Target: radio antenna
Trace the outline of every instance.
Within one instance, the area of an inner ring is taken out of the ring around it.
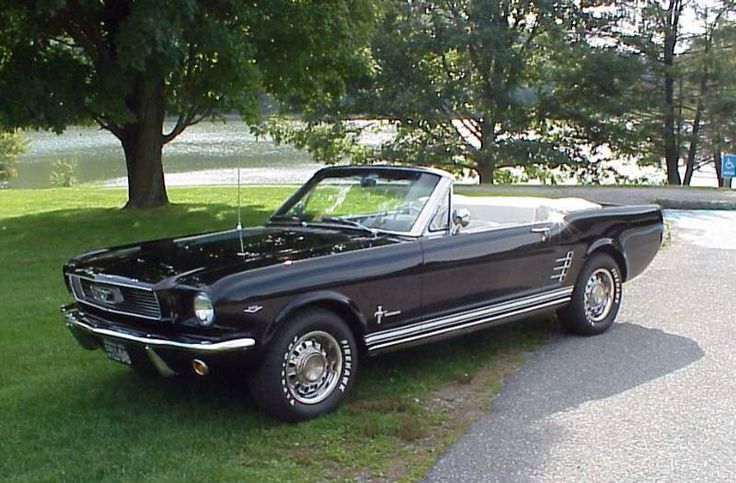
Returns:
[[[237,223],[236,227],[238,230],[242,230],[241,207],[241,175],[240,164],[238,160],[237,173]]]
[[[238,232],[238,236],[240,244],[240,252],[237,254],[240,256],[245,256],[244,244],[243,239],[242,228],[242,220],[241,211],[242,207],[241,198],[241,173],[240,160],[239,158],[237,168],[237,223],[236,228]]]

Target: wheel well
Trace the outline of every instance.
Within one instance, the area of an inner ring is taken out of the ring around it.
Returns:
[[[606,245],[595,249],[588,256],[592,256],[597,253],[604,253],[612,257],[616,262],[618,266],[621,273],[622,281],[626,281],[627,275],[626,261],[623,255],[619,250],[614,247],[610,245]]]
[[[298,308],[300,309],[311,308],[319,308],[333,312],[345,321],[353,334],[357,345],[361,351],[366,351],[364,335],[365,335],[364,329],[358,317],[350,308],[339,302],[330,300],[321,300],[312,302]]]

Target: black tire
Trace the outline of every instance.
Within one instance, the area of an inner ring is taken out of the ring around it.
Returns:
[[[354,381],[358,366],[358,353],[354,336],[345,322],[333,312],[321,309],[308,309],[288,321],[274,337],[267,349],[262,363],[249,375],[248,382],[250,391],[258,407],[265,412],[276,418],[289,422],[303,421],[333,411],[344,400]],[[314,391],[308,390],[314,386]]]
[[[619,310],[622,290],[622,279],[619,265],[610,255],[603,253],[596,253],[586,262],[577,279],[570,304],[558,311],[558,317],[563,327],[576,334],[589,336],[604,333],[613,323]],[[610,277],[612,291],[610,305],[606,304],[596,305],[594,300],[590,305],[586,304],[586,289],[589,285],[598,283],[593,280],[594,275],[602,286],[606,286]]]

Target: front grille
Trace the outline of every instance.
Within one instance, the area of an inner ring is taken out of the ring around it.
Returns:
[[[105,281],[94,280],[76,275],[69,275],[70,283],[74,297],[77,301],[114,313],[130,315],[157,320],[161,319],[161,311],[158,299],[152,288],[121,284]]]

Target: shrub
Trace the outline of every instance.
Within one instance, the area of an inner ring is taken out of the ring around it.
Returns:
[[[28,141],[20,130],[11,130],[9,131],[0,131],[0,187],[6,186],[10,179],[17,174],[17,156],[25,152],[28,146]]]
[[[62,159],[54,162],[52,165],[52,171],[50,177],[50,182],[53,187],[70,187],[77,183],[76,174],[78,165],[77,161],[65,160]]]

